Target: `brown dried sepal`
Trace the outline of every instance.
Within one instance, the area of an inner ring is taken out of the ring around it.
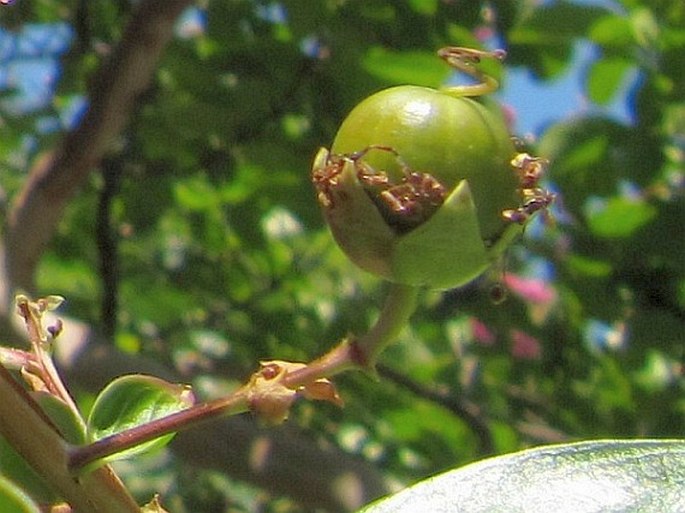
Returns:
[[[37,392],[44,392],[49,393],[50,390],[44,379],[40,374],[40,369],[33,370],[29,370],[27,367],[23,367],[20,369],[20,373],[25,382],[29,385],[30,389]]]
[[[309,399],[324,400],[331,402],[339,406],[343,404],[333,384],[327,378],[320,378],[305,384],[293,387],[286,385],[285,381],[288,374],[306,367],[306,364],[275,360],[271,361],[260,362],[261,367],[251,378],[247,388],[247,398],[250,410],[261,419],[270,424],[279,424],[286,420],[291,406],[299,394]]]
[[[155,494],[152,500],[141,508],[141,513],[168,513],[168,511],[162,507],[160,499],[158,494]]]
[[[339,395],[335,386],[329,379],[321,378],[301,387],[301,392],[304,397],[311,400],[321,400],[330,402],[340,407],[344,406],[344,402]]]

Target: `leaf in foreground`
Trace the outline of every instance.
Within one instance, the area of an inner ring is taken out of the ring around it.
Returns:
[[[542,447],[486,460],[433,477],[365,508],[359,513],[407,513],[419,511],[473,513],[536,513],[587,513],[626,512],[657,513],[685,511],[685,440],[606,440]]]
[[[88,437],[91,442],[152,421],[184,409],[192,405],[195,400],[188,386],[172,384],[155,377],[140,375],[128,375],[113,380],[97,397],[87,422]],[[108,461],[125,458],[162,447],[170,441],[174,434],[169,434],[108,457]]]

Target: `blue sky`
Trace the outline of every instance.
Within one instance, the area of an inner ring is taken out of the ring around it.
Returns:
[[[516,113],[516,121],[515,132],[522,136],[527,134],[540,135],[541,131],[550,123],[590,111],[606,114],[619,121],[626,123],[631,123],[631,111],[626,94],[637,79],[636,73],[631,74],[610,104],[603,106],[592,104],[584,95],[584,79],[587,68],[596,57],[595,50],[590,43],[582,41],[576,45],[574,59],[566,74],[554,80],[545,82],[536,79],[527,69],[507,67],[506,76],[499,97],[502,102],[513,107]]]
[[[13,95],[2,102],[3,109],[18,114],[42,107],[51,97],[58,76],[59,66],[58,57],[68,49],[72,36],[70,25],[61,23],[47,25],[37,24],[25,24],[17,34],[0,29],[0,92],[14,90],[19,94]],[[0,7],[2,9],[10,7]]]
[[[513,107],[516,113],[516,123],[515,130],[518,135],[524,136],[528,134],[539,135],[546,126],[553,122],[580,114],[585,114],[589,111],[605,114],[621,122],[628,123],[632,121],[631,107],[628,102],[628,92],[638,78],[637,73],[630,74],[610,104],[601,106],[590,103],[584,94],[584,80],[587,68],[598,56],[597,50],[590,42],[580,40],[574,50],[574,59],[567,73],[552,81],[543,82],[537,79],[528,71],[521,68],[507,67],[505,80],[499,95],[502,102]],[[571,0],[577,4],[604,7],[616,13],[624,10],[616,0]],[[540,5],[553,4],[556,0],[541,0]]]

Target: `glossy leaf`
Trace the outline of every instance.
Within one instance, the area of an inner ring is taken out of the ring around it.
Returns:
[[[450,73],[450,68],[437,58],[433,52],[392,52],[380,47],[372,47],[367,52],[362,61],[364,68],[372,75],[392,85],[410,84],[431,87],[436,87],[443,83]]]
[[[193,395],[187,386],[172,384],[155,377],[140,375],[127,375],[114,380],[99,394],[95,401],[87,423],[87,433],[90,441],[95,441],[168,415],[191,406],[193,402]],[[163,447],[174,437],[172,433],[114,455],[110,460],[120,459]]]
[[[685,441],[663,441],[657,440],[615,441],[609,440],[577,443],[537,448],[478,462],[434,477],[363,509],[363,513],[413,513],[418,511],[468,513],[547,513],[551,511],[569,513],[626,512],[656,513],[685,511]]]

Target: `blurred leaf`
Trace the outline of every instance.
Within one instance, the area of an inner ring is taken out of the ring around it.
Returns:
[[[59,291],[62,296],[69,297],[70,303],[85,296],[87,297],[94,293],[98,286],[96,272],[85,262],[77,260],[68,260],[57,256],[51,253],[47,253],[42,259],[37,271],[37,280],[39,284],[53,291]]]
[[[586,208],[586,215],[589,228],[596,236],[611,238],[629,237],[636,231],[654,219],[657,213],[656,207],[644,201],[637,201],[631,198],[617,197],[612,197],[601,206],[597,208]]]
[[[634,32],[635,38],[638,44],[644,48],[649,49],[655,46],[658,42],[660,33],[658,21],[656,19],[653,12],[647,7],[639,7],[632,12],[631,20]]]
[[[10,513],[41,513],[38,507],[25,492],[10,481],[0,475],[0,511]]]
[[[467,47],[478,48],[482,46],[482,43],[478,39],[472,30],[462,25],[461,25],[455,23],[448,26],[448,40],[450,45]],[[481,65],[485,63],[485,61],[481,61]]]
[[[574,214],[580,215],[587,198],[591,196],[609,197],[616,194],[619,183],[623,180],[633,184],[647,186],[654,176],[654,171],[663,159],[658,142],[648,136],[640,129],[624,125],[606,118],[598,117],[582,117],[554,125],[542,136],[538,148],[540,154],[551,160],[550,177],[559,187],[563,193],[564,206]]]
[[[685,507],[685,496],[682,492],[685,485],[685,441],[638,440],[634,441],[607,440],[543,447],[490,459],[433,477],[363,509],[362,513],[413,513],[419,511],[472,513],[525,512],[529,513],[554,511],[580,513],[594,513],[598,511],[656,513],[682,511]]]
[[[434,53],[409,51],[402,52],[392,51],[379,47],[372,47],[367,52],[362,61],[363,68],[371,75],[392,85],[411,84],[429,87],[436,87],[442,84],[450,74],[450,68],[440,59]]]
[[[218,195],[213,187],[208,181],[206,176],[200,175],[196,175],[186,180],[175,183],[174,192],[175,198],[179,207],[192,211],[214,211],[219,205],[219,200]]]
[[[435,15],[438,5],[438,0],[409,0],[409,6],[417,12],[421,14],[430,15]]]
[[[529,15],[522,18],[521,22],[510,31],[508,39],[512,48],[510,61],[516,64],[524,63],[529,66],[540,76],[546,78],[551,78],[560,74],[569,66],[573,53],[573,48],[578,38],[585,36],[591,26],[607,12],[604,8],[578,4],[562,0],[529,11]]]
[[[94,441],[146,423],[184,409],[192,405],[194,400],[189,387],[182,385],[175,385],[151,376],[137,375],[126,375],[118,378],[109,383],[97,397],[89,416],[87,424],[88,440]],[[126,458],[163,447],[173,438],[173,433],[145,443],[109,457],[108,461]]]
[[[529,18],[525,19],[521,29],[538,44],[548,44],[560,41],[567,41],[574,38],[584,36],[595,22],[605,16],[607,12],[605,8],[578,4],[565,0],[560,0],[548,5],[532,10]],[[517,28],[513,33],[514,37],[521,38]]]
[[[587,78],[587,89],[590,99],[594,102],[600,104],[608,104],[614,97],[623,83],[628,72],[635,69],[634,65],[631,61],[621,58],[601,58],[592,63]]]
[[[640,310],[637,314],[632,325],[630,336],[631,343],[635,349],[635,356],[640,362],[644,361],[646,351],[652,348],[658,348],[678,358],[685,344],[685,333],[682,320],[673,312],[662,310],[651,309],[649,310]],[[660,290],[657,282],[652,292],[655,296]],[[666,302],[667,298],[662,295],[661,301]]]
[[[568,256],[567,265],[572,272],[595,278],[601,278],[608,277],[612,270],[612,265],[605,261],[579,255],[572,254]]]
[[[153,325],[167,325],[173,322],[178,322],[188,310],[189,302],[189,296],[187,291],[181,290],[171,284],[150,282],[149,278],[154,276],[146,272],[147,276],[139,276],[134,280],[129,281],[122,287],[121,294],[124,311],[135,313],[137,318],[144,322],[153,323]],[[157,302],[153,304],[139,292],[143,288],[148,296],[157,298]]]
[[[596,21],[589,30],[588,36],[591,41],[605,47],[628,48],[630,44],[634,43],[632,26],[630,20],[624,16],[608,15]]]
[[[675,201],[654,204],[659,208],[658,216],[655,221],[645,226],[639,237],[632,238],[626,252],[630,253],[635,261],[645,262],[645,255],[648,255],[669,268],[677,271],[681,276],[685,275],[685,261],[682,257],[685,253],[685,239],[679,229],[685,216],[685,196]],[[664,283],[672,283],[676,276],[670,278]]]

